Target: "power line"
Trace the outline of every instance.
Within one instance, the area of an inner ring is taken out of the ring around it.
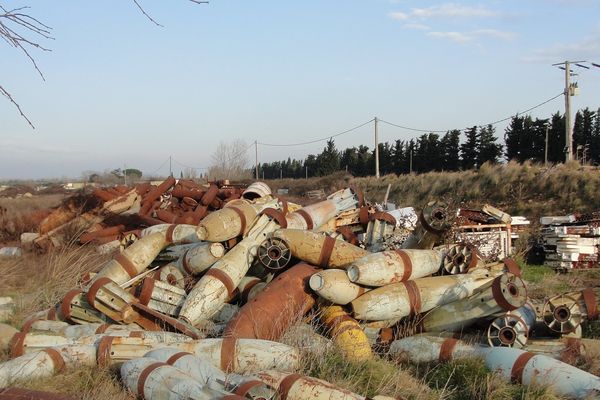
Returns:
[[[149,174],[152,175],[153,175],[163,168],[165,165],[169,160],[169,158],[167,158],[158,168],[151,173]]]
[[[379,119],[379,123],[380,122],[399,128],[412,131],[428,133],[443,133],[448,131],[451,129],[443,130],[432,130],[413,128],[400,125],[389,122]],[[564,93],[562,92],[534,106],[523,111],[516,113],[521,114],[529,112],[546,104],[550,102],[563,95]],[[490,125],[495,125],[509,120],[513,118],[513,115],[505,118],[494,121],[489,123],[476,125],[480,127]]]
[[[340,136],[349,133],[367,125],[374,121],[374,118],[368,121],[352,128],[341,132],[318,139],[313,140],[305,142],[289,144],[273,144],[258,142],[258,144],[263,146],[280,147],[288,147],[304,145],[315,143],[331,139],[331,138]]]

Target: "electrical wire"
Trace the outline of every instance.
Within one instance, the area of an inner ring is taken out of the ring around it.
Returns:
[[[392,123],[384,120],[378,119],[378,121],[384,123],[388,125],[407,130],[419,132],[430,133],[442,133],[446,132],[450,130],[434,130],[420,129],[408,127]],[[517,114],[523,114],[529,112],[546,104],[565,94],[562,92],[532,107],[520,112],[517,112]],[[495,125],[509,120],[513,118],[513,115],[505,118],[488,123],[484,124],[476,125],[479,127],[490,125]]]
[[[349,133],[367,125],[374,121],[374,118],[368,121],[352,128],[341,132],[318,139],[313,140],[305,142],[288,144],[272,144],[268,143],[258,142],[258,144],[263,146],[278,147],[288,147],[305,145],[319,142],[332,139],[331,138],[340,136]]]
[[[241,156],[243,154],[247,152],[255,143],[253,142],[243,150],[231,156],[225,160],[219,162],[224,162],[226,163]],[[194,167],[180,162],[175,159],[172,159],[175,163],[183,167],[192,169],[197,170],[207,170],[211,168],[212,167]]]
[[[167,158],[156,170],[149,174],[149,175],[153,175],[155,174],[164,167],[169,160],[169,158]]]

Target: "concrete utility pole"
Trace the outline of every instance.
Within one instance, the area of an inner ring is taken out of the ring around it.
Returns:
[[[259,173],[258,154],[258,149],[257,140],[255,140],[255,176],[257,181],[259,178]]]
[[[413,150],[411,147],[410,151],[409,164],[409,173],[411,173],[412,175],[413,170],[412,165],[413,167]]]
[[[576,84],[572,85],[570,82],[570,78],[572,74],[571,65],[572,64],[588,69],[590,68],[580,63],[586,63],[586,61],[564,61],[564,62],[553,64],[553,66],[557,66],[565,71],[565,87],[564,91],[565,101],[565,151],[566,153],[565,158],[567,162],[573,160],[573,129],[571,121],[571,110],[570,97],[576,95]]]
[[[378,118],[374,116],[374,126],[375,146],[375,170],[376,168],[375,174],[377,179],[381,178],[380,177],[379,166],[379,152],[378,143],[379,145],[378,138]]]
[[[308,179],[308,168],[306,165],[305,170],[305,178]]]
[[[547,122],[545,125],[545,156],[544,161],[545,159],[544,165],[547,166],[548,162],[548,148],[549,136],[548,138],[549,125]]]
[[[168,176],[172,177],[173,176],[172,169],[172,156],[169,156],[169,165],[170,175]]]

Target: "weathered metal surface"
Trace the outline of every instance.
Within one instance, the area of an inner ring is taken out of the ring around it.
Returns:
[[[488,342],[490,346],[497,346],[521,348],[525,347],[528,341],[529,334],[536,320],[536,312],[534,306],[530,303],[526,301],[525,305],[513,311],[510,311],[492,321],[488,328],[487,335]]]
[[[423,317],[421,328],[426,332],[459,331],[480,319],[513,310],[523,306],[527,300],[526,288],[524,282],[513,274],[505,273],[482,286],[476,293],[469,297],[442,306],[431,311]]]
[[[166,245],[177,244],[186,244],[198,242],[200,241],[196,234],[196,225],[179,224],[175,225],[171,224],[162,224],[149,227],[141,231],[141,238],[155,233],[159,233],[163,235]]]
[[[334,385],[328,382],[319,379],[297,374],[290,374],[278,371],[262,371],[256,374],[255,377],[270,386],[278,389],[280,399],[291,400],[304,400],[308,399],[321,400],[365,400],[365,397]]]
[[[192,289],[182,307],[179,318],[193,325],[214,315],[233,293],[235,289],[247,272],[257,252],[259,244],[272,232],[279,227],[268,215],[263,215],[257,220],[244,239],[214,264]]]
[[[225,372],[248,373],[269,369],[275,369],[285,371],[293,371],[299,369],[300,357],[298,349],[281,343],[266,340],[252,339],[239,339],[224,337],[223,338],[207,339],[186,343],[177,343],[169,346],[188,352],[208,360],[215,366]]]
[[[277,340],[284,333],[288,326],[305,314],[314,305],[315,300],[308,286],[308,281],[313,274],[320,270],[315,267],[304,263],[300,263],[280,275],[271,282],[254,298],[244,305],[236,315],[228,324],[224,333],[225,337]]]
[[[183,289],[149,277],[146,277],[140,286],[136,289],[136,296],[139,302],[147,306],[152,309],[171,316],[177,316],[186,298],[186,293]]]
[[[157,256],[162,249],[166,245],[164,234],[157,232],[141,238],[134,243],[105,264],[99,272],[94,278],[94,281],[103,277],[109,278],[119,285],[126,282],[144,271]]]
[[[435,249],[443,253],[442,267],[441,272],[444,274],[448,274],[452,275],[465,273],[484,264],[482,257],[477,251],[475,247],[467,244],[456,243],[458,244],[445,245],[436,247]]]
[[[491,284],[492,279],[486,276],[466,274],[464,275],[453,275],[415,279],[416,280],[392,284],[371,290],[351,302],[353,314],[357,319],[378,321],[398,318],[425,312],[470,296],[485,284]]]
[[[301,260],[313,265],[325,268],[341,268],[360,258],[369,254],[369,252],[359,247],[348,243],[342,240],[337,240],[332,237],[322,233],[317,233],[299,229],[280,229],[273,233],[273,237],[282,241],[287,247],[293,256]]]
[[[318,272],[310,277],[309,284],[310,288],[321,297],[336,304],[345,305],[359,297],[370,290],[371,288],[361,286],[351,282],[350,281],[345,270],[337,269],[329,269]]]
[[[373,355],[371,349],[367,336],[357,321],[352,318],[341,306],[335,305],[320,306],[320,319],[325,326],[327,334],[333,341],[343,356],[348,360],[352,362],[358,362],[370,359]]]
[[[533,384],[550,387],[555,393],[572,398],[583,399],[592,396],[596,397],[600,391],[600,378],[555,359],[543,355],[539,355],[514,348],[495,347],[480,350],[488,368],[499,373],[499,375],[515,383],[521,383],[525,385]]]
[[[287,223],[285,228],[298,229],[306,229],[310,230],[317,229],[342,212],[355,208],[358,204],[358,196],[349,189],[344,189],[330,195],[326,200],[310,205],[306,206],[299,210],[288,214],[285,217]]]
[[[564,334],[575,331],[582,322],[588,320],[594,320],[598,318],[598,299],[595,289],[588,288],[581,291],[576,291],[558,295],[548,299],[544,305],[542,312],[544,323],[552,330]]]
[[[9,388],[0,388],[0,400],[73,400],[76,398],[66,395],[57,393],[45,392],[34,390],[21,388],[11,387]]]
[[[427,363],[439,361],[448,361],[453,359],[470,358],[477,355],[477,350],[481,345],[470,343],[451,337],[444,337],[424,335],[416,335],[392,341],[389,347],[389,355],[415,363]]]
[[[347,268],[348,277],[352,282],[363,285],[372,286],[384,286],[392,283],[403,282],[429,275],[438,271],[441,267],[442,263],[443,253],[435,250],[393,250],[369,254],[351,263]]]
[[[401,246],[404,249],[432,249],[435,244],[450,227],[450,211],[445,203],[436,201],[430,201],[423,209],[419,215],[418,224]]]
[[[213,264],[225,255],[225,247],[220,243],[199,243],[198,245],[187,250],[182,254],[176,262],[175,265],[178,269],[187,275],[197,276],[209,269]]]
[[[153,275],[153,278],[158,281],[160,281],[176,287],[180,289],[184,289],[185,285],[185,277],[181,270],[178,269],[176,265],[168,264],[158,269]]]

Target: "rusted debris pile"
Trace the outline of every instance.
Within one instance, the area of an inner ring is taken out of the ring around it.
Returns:
[[[547,216],[540,219],[542,227],[542,244],[545,254],[545,264],[557,270],[564,271],[596,267],[600,261],[598,249],[600,245],[600,211],[587,214],[574,214],[563,216]]]
[[[368,204],[359,189],[341,189],[323,200],[304,207],[273,197],[265,183],[253,183],[243,192],[216,187],[194,197],[188,188],[182,198],[200,199],[183,209],[174,182],[141,195],[138,215],[159,218],[173,218],[170,224],[158,224],[145,228],[95,274],[89,274],[55,306],[29,317],[19,332],[3,327],[13,359],[0,365],[0,388],[19,378],[38,378],[83,365],[119,366],[124,387],[146,399],[222,398],[271,399],[339,398],[360,399],[364,397],[315,378],[297,375],[304,350],[280,342],[292,325],[309,321],[310,341],[336,347],[349,362],[362,362],[379,354],[385,357],[406,357],[416,362],[444,361],[469,354],[484,358],[491,370],[512,371],[507,377],[527,384],[533,382],[552,384],[558,393],[580,398],[600,388],[600,379],[569,365],[582,342],[565,338],[580,335],[582,323],[597,318],[597,293],[590,289],[558,296],[541,305],[531,304],[518,267],[511,259],[487,263],[473,246],[459,243],[441,244],[455,213],[442,202],[429,202],[416,216],[416,225],[411,231],[403,218],[414,221],[411,211],[384,211]],[[546,335],[558,338],[552,342],[530,340],[539,321]],[[170,200],[158,199],[167,187],[172,188]],[[136,189],[115,198],[140,197]],[[550,371],[542,379],[533,371]],[[201,200],[212,190],[212,201]]]
[[[190,180],[176,180],[171,177],[156,187],[147,182],[134,187],[118,186],[111,188],[97,188],[88,195],[78,195],[67,198],[60,207],[54,210],[40,222],[38,232],[22,234],[21,239],[22,246],[31,246],[44,251],[61,245],[76,236],[81,244],[90,243],[101,246],[98,251],[109,252],[117,248],[123,249],[130,243],[140,237],[140,231],[146,227],[167,223],[196,225],[209,213],[220,208],[228,201],[240,198],[243,187],[229,185],[226,181],[213,182],[207,185],[202,185]]]

